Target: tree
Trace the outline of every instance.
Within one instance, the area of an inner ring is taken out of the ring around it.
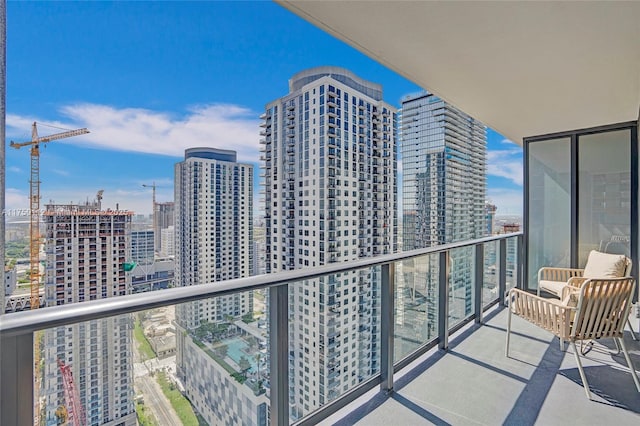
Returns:
[[[249,323],[254,321],[254,317],[252,312],[250,312],[242,316],[242,321],[246,323]]]
[[[219,356],[224,359],[227,355],[228,351],[228,346],[226,345],[221,345],[215,348],[215,349]]]
[[[248,336],[245,340],[246,340],[249,346],[252,350],[255,350],[258,346],[258,340],[256,337],[252,336]]]
[[[251,367],[251,365],[249,361],[245,356],[241,356],[239,361],[238,362],[239,367],[242,373],[245,374]]]

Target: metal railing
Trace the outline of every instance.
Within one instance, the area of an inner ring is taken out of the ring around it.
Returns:
[[[298,421],[297,424],[313,424],[327,417],[378,385],[385,392],[392,390],[394,373],[410,363],[437,344],[442,350],[447,348],[450,333],[460,328],[461,323],[449,328],[449,299],[450,251],[465,247],[475,247],[474,313],[463,320],[481,322],[483,311],[496,303],[504,304],[506,286],[506,248],[508,239],[516,239],[517,258],[514,262],[517,268],[516,286],[522,287],[522,233],[518,232],[434,247],[279,273],[255,276],[214,283],[110,298],[16,313],[0,316],[0,344],[2,348],[0,375],[1,413],[0,424],[32,425],[34,404],[33,363],[34,333],[40,330],[110,317],[258,289],[269,289],[269,334],[271,352],[270,417],[272,426],[289,424],[289,383],[288,368],[289,332],[288,323],[289,303],[288,284],[373,267],[381,267],[380,302],[380,343],[381,347],[380,372],[367,379],[354,388]],[[394,291],[396,263],[435,254],[439,256],[438,336],[400,360],[394,360]],[[497,296],[489,303],[483,304],[484,244],[493,242],[500,244],[496,261],[499,271]]]

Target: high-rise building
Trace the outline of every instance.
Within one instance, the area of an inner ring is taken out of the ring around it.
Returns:
[[[253,271],[253,275],[260,275],[266,273],[265,256],[266,250],[266,245],[264,241],[254,241],[254,248]]]
[[[139,231],[132,231],[131,235],[132,247],[132,254],[131,261],[139,265],[149,265],[153,263],[154,259],[154,230],[141,230]]]
[[[318,67],[295,74],[289,82],[289,93],[267,105],[261,132],[266,231],[266,269],[268,273],[340,262],[392,252],[397,249],[396,218],[396,111],[382,100],[382,86],[364,80],[342,68]],[[297,419],[335,398],[379,370],[379,285],[380,271],[373,268],[304,282],[290,287],[289,372],[291,418]]]
[[[163,249],[162,244],[162,231],[174,225],[175,206],[174,202],[164,202],[154,204],[156,217],[154,228],[155,236],[155,250],[160,253]]]
[[[498,207],[488,202],[486,202],[485,207],[486,218],[487,228],[487,235],[492,235],[496,232],[495,225],[495,215]]]
[[[161,247],[160,254],[162,257],[173,256],[175,255],[175,229],[173,225],[161,230]]]
[[[175,243],[180,249],[175,257],[176,265],[175,274],[176,286],[181,287],[217,282],[251,275],[253,242],[253,165],[236,162],[236,152],[211,148],[192,148],[185,151],[185,160],[175,165],[175,190],[176,208]],[[221,322],[226,314],[236,318],[252,311],[252,300],[250,292],[231,297],[221,297],[211,301],[187,304],[179,319],[180,324],[188,328],[198,327],[202,321]]]
[[[46,424],[61,424],[68,413],[69,402],[66,398],[62,375],[58,364],[58,360],[71,367],[75,385],[75,392],[79,399],[88,425],[136,425],[136,415],[133,404],[132,323],[129,314],[121,316],[48,329],[44,333],[44,353],[43,390]],[[131,293],[130,279],[123,266],[131,257],[131,227],[132,213],[120,210],[116,211],[101,210],[99,203],[87,203],[83,205],[47,205],[43,217],[46,229],[45,250],[46,254],[45,289],[46,305],[51,306],[121,296]]]
[[[236,151],[207,148],[192,148],[185,151],[185,160],[175,165],[175,245],[180,248],[175,254],[175,286],[191,286],[250,276],[252,271],[253,243],[253,165],[236,162]],[[217,349],[197,332],[211,324],[237,329],[234,322],[253,310],[252,292],[245,292],[176,306],[177,340],[176,362],[178,375],[184,386],[186,395],[205,420],[211,424],[265,424],[267,400],[264,391],[253,392],[243,388],[249,386],[233,378],[220,362],[228,353],[222,354],[217,358],[212,355]],[[202,389],[225,389],[225,394],[234,393],[247,396],[240,398],[225,397],[219,392],[206,392]],[[243,342],[238,339],[223,344],[236,347]]]
[[[403,179],[403,250],[409,250],[484,237],[487,231],[485,207],[486,185],[486,126],[450,104],[429,93],[406,96],[402,101],[400,134],[402,149]],[[464,248],[451,251],[451,283],[455,301],[451,307],[453,320],[463,317],[471,312],[473,304],[472,292],[473,262],[473,253]],[[417,264],[409,262],[403,265],[405,281],[421,287],[428,300],[426,338],[432,337],[436,330],[437,288],[437,260],[434,256],[430,261]]]
[[[478,238],[486,235],[485,197],[486,193],[486,126],[451,105],[429,93],[405,97],[402,102],[401,131],[403,174],[403,201],[404,249],[407,250]]]

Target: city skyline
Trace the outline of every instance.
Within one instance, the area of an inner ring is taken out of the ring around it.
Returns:
[[[368,80],[381,84],[390,103],[398,108],[404,95],[420,91],[419,87],[272,3],[87,3],[77,4],[8,2],[8,47],[7,140],[27,140],[32,121],[66,128],[87,127],[92,132],[85,137],[53,142],[53,146],[43,150],[41,166],[42,202],[79,202],[99,189],[105,189],[104,205],[114,208],[116,203],[137,213],[151,213],[151,189],[141,187],[156,182],[158,202],[171,201],[173,192],[172,170],[185,148],[200,146],[237,149],[239,160],[259,164],[259,116],[267,102],[286,89],[286,81],[291,75],[314,66],[335,65],[349,69]],[[498,206],[498,215],[521,213],[521,148],[489,129],[488,134],[488,198]],[[7,149],[7,209],[28,207],[28,152]],[[46,16],[34,32],[28,24],[34,16]],[[47,67],[32,67],[35,48],[38,63],[47,63]],[[42,126],[39,131],[44,135],[60,131]],[[67,61],[54,60],[60,55],[71,59]],[[55,81],[44,87],[40,81]],[[40,37],[43,32],[53,36]]]

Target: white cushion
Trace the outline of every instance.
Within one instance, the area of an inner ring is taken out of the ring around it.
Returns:
[[[545,280],[540,280],[539,285],[540,288],[554,294],[558,297],[562,297],[562,292],[564,288],[567,284],[566,282],[553,281]]]
[[[616,278],[624,276],[627,264],[627,256],[602,253],[592,249],[589,256],[582,275],[586,278]]]

